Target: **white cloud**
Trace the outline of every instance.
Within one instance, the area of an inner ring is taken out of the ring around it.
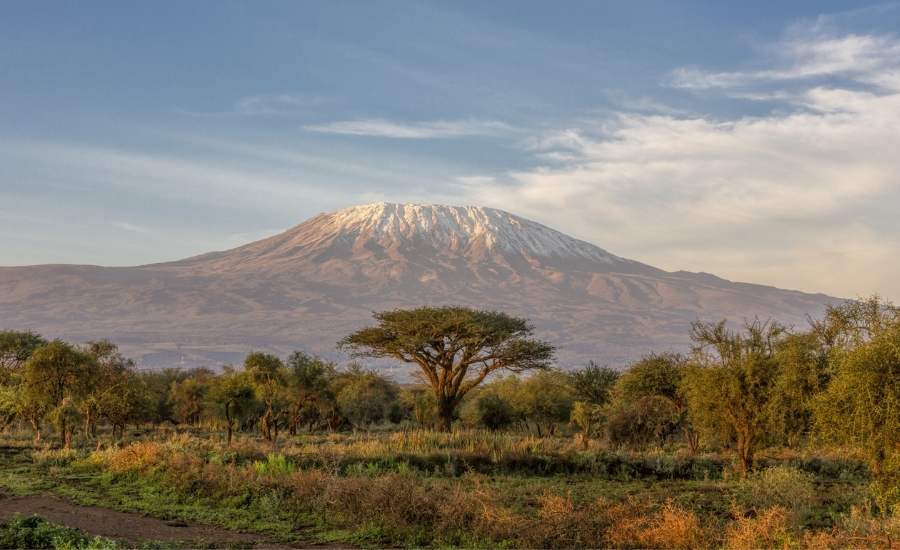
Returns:
[[[758,92],[771,100],[788,99],[772,115],[721,119],[711,116],[678,117],[670,114],[621,113],[605,125],[589,124],[552,133],[531,142],[538,159],[545,159],[544,167],[509,174],[501,184],[471,190],[476,200],[529,215],[562,228],[620,254],[671,269],[704,270],[735,279],[851,296],[878,291],[900,300],[900,219],[895,210],[900,201],[900,89],[892,79],[900,69],[900,40],[882,36],[849,35],[791,44],[777,65],[752,72],[682,73],[694,88],[732,87],[754,80],[770,80],[769,87]],[[813,83],[797,89],[793,81],[810,75],[852,75],[853,82],[843,87]],[[778,84],[791,81],[790,91]]]
[[[122,188],[152,196],[226,207],[233,204],[237,196],[245,206],[253,204],[266,207],[288,208],[292,205],[312,202],[326,204],[333,199],[333,193],[301,178],[287,176],[276,170],[257,170],[229,164],[220,160],[212,161],[170,155],[141,153],[109,147],[40,141],[0,139],[0,155],[6,154],[15,161],[29,160],[41,167],[41,176],[34,179],[33,185],[46,185],[58,179],[57,174],[63,173],[72,174],[65,185],[70,188],[94,189],[100,186]]]
[[[315,132],[345,135],[392,138],[399,139],[425,139],[448,138],[470,136],[484,136],[504,134],[513,130],[511,126],[498,121],[484,121],[471,119],[455,121],[434,121],[410,123],[402,123],[381,119],[361,119],[309,125],[303,127],[307,130]]]
[[[112,226],[122,230],[134,233],[143,234],[151,234],[150,229],[142,226],[127,222],[121,221],[114,221],[109,223]]]
[[[274,93],[272,94],[258,94],[242,97],[235,101],[232,107],[225,110],[211,111],[184,109],[175,109],[179,113],[194,117],[210,117],[214,118],[259,116],[264,117],[295,117],[309,114],[328,101],[322,97],[303,94],[289,93]]]
[[[900,56],[900,41],[893,35],[868,35],[850,34],[834,36],[815,29],[814,35],[807,32],[796,32],[773,47],[767,48],[770,66],[760,70],[711,72],[695,68],[679,68],[672,72],[671,85],[677,88],[702,90],[719,88],[724,89],[741,87],[763,82],[787,81],[838,76],[875,84],[872,78],[891,68],[896,68],[897,60]]]

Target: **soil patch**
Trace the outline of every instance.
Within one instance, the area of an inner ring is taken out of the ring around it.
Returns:
[[[101,507],[79,505],[57,497],[46,495],[12,496],[0,494],[0,521],[7,521],[17,514],[27,516],[38,515],[52,522],[81,530],[86,534],[119,540],[134,545],[149,540],[176,543],[190,547],[235,547],[285,549],[291,546],[270,542],[260,535],[233,531],[211,525],[175,520],[164,520],[135,513],[122,512]],[[296,547],[312,547],[321,546],[314,543],[301,543]]]

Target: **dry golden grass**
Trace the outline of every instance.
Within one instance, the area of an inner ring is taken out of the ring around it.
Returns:
[[[738,517],[731,524],[726,527],[725,538],[725,546],[730,549],[739,550],[754,550],[762,548],[772,549],[781,548],[790,548],[796,544],[788,527],[788,509],[777,506],[760,512],[752,517]]]
[[[178,434],[163,441],[144,441],[91,453],[89,462],[106,470],[147,475],[182,494],[220,499],[249,494],[252,502],[273,498],[295,513],[313,513],[326,525],[347,530],[367,526],[386,537],[384,541],[404,541],[408,544],[504,546],[538,548],[610,547],[679,549],[721,547],[739,549],[774,548],[890,548],[900,537],[900,519],[874,519],[871,514],[859,510],[831,531],[805,532],[796,523],[795,515],[784,506],[764,507],[755,510],[735,506],[731,518],[699,514],[670,500],[661,505],[634,497],[623,500],[581,500],[558,490],[547,490],[538,496],[514,497],[485,475],[470,473],[452,481],[409,473],[372,472],[367,474],[343,475],[330,468],[259,467],[260,459],[276,465],[285,461],[285,455],[264,456],[262,444],[240,439],[230,448],[198,438]],[[437,448],[503,453],[566,448],[561,441],[470,432],[443,434],[408,432],[370,438],[348,435],[307,438],[300,444],[285,447],[289,457],[309,452],[370,453],[375,457],[387,451],[417,453],[432,452]]]
[[[166,459],[171,453],[171,448],[165,443],[153,441],[140,441],[121,448],[113,448],[97,451],[91,455],[91,460],[103,464],[110,470],[117,473],[128,472],[145,472],[165,463]]]
[[[709,532],[701,527],[700,521],[693,512],[684,509],[669,501],[661,509],[654,511],[647,505],[634,499],[608,507],[608,513],[611,526],[607,534],[608,543],[616,547],[681,549],[702,548],[711,545],[711,537]]]

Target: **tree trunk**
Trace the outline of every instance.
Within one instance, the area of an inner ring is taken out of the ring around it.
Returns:
[[[33,429],[34,435],[34,444],[36,445],[41,442],[41,430],[40,421],[33,417],[30,420]]]
[[[738,433],[737,440],[737,451],[742,475],[747,475],[752,470],[754,453],[751,435]]]
[[[691,456],[696,455],[699,448],[699,437],[697,433],[686,425],[683,429],[684,438],[688,446]]]
[[[445,432],[450,432],[452,425],[454,409],[454,404],[453,400],[443,399],[439,399],[438,404],[438,426],[440,431]]]
[[[227,446],[231,446],[232,438],[233,423],[231,418],[230,411],[230,402],[226,401],[225,406],[225,412],[227,427]]]
[[[68,447],[70,441],[70,437],[68,431],[68,427],[66,419],[63,417],[61,420],[61,431],[60,429],[61,442],[64,448],[68,449]]]

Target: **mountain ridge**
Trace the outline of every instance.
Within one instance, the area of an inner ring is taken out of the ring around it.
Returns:
[[[807,315],[817,315],[836,298],[747,283],[734,283],[711,274],[666,271],[622,257],[543,225],[495,208],[375,203],[317,215],[277,235],[230,249],[167,262],[131,267],[106,267],[63,264],[0,268],[0,317],[9,328],[32,328],[48,335],[80,340],[109,337],[146,366],[164,366],[174,361],[194,365],[236,362],[251,348],[284,353],[296,348],[335,357],[334,341],[369,321],[373,310],[423,305],[456,304],[499,309],[532,319],[539,335],[558,344],[563,365],[595,360],[616,365],[650,351],[685,349],[690,321],[698,319],[769,317],[790,324],[803,324]]]

